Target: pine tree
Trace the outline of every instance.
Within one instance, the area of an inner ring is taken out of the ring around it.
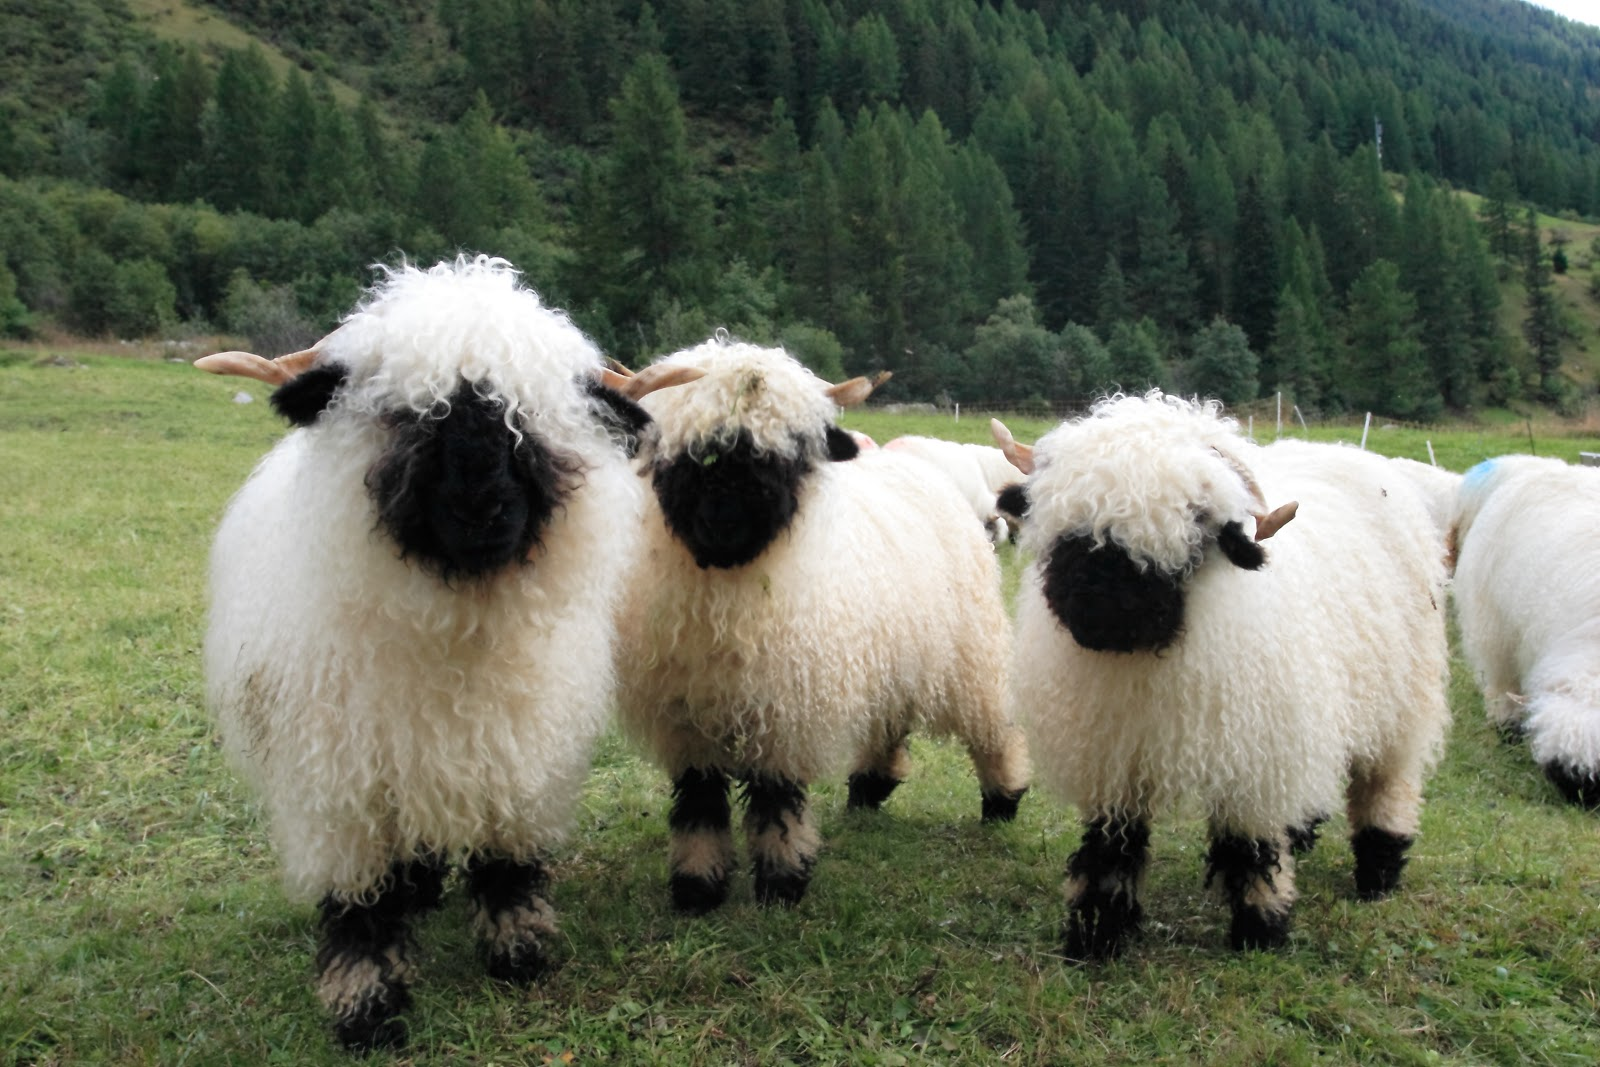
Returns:
[[[1156,327],[1146,318],[1137,322],[1121,321],[1112,328],[1106,344],[1111,381],[1119,388],[1128,392],[1141,392],[1150,387],[1167,387],[1168,375],[1162,356]]]
[[[1481,207],[1481,217],[1489,235],[1489,244],[1491,252],[1503,260],[1509,261],[1517,256],[1518,252],[1514,232],[1514,219],[1516,191],[1509,173],[1502,169],[1494,172]]]
[[[1533,356],[1539,379],[1540,398],[1548,402],[1560,399],[1562,391],[1559,373],[1561,362],[1561,327],[1548,258],[1541,247],[1536,214],[1530,206],[1526,212],[1522,236],[1523,282],[1526,294],[1527,312],[1522,325],[1524,337]]]
[[[1191,347],[1193,354],[1184,368],[1185,388],[1203,395],[1215,397],[1230,405],[1243,403],[1255,399],[1259,390],[1258,372],[1259,362],[1242,328],[1219,316],[1196,332]]]
[[[208,112],[204,124],[205,152],[204,177],[206,198],[221,211],[244,210],[267,214],[278,201],[281,175],[274,153],[273,127],[279,112],[277,85],[263,53],[253,46],[246,50],[226,52],[216,75],[214,105]]]
[[[1349,353],[1342,390],[1358,407],[1399,418],[1426,421],[1439,416],[1444,402],[1433,382],[1425,351],[1417,336],[1414,299],[1400,284],[1400,270],[1393,261],[1379,258],[1365,268],[1351,287],[1347,317]]]
[[[1271,337],[1278,292],[1281,285],[1276,237],[1277,225],[1258,176],[1253,171],[1246,179],[1239,199],[1238,220],[1234,235],[1231,294],[1232,319],[1244,332],[1250,347],[1258,351],[1266,349]]]

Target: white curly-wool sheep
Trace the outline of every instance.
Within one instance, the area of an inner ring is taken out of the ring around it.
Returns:
[[[614,680],[611,656],[622,566],[636,548],[644,492],[624,450],[649,422],[633,402],[603,387],[601,354],[563,314],[545,307],[505,261],[480,258],[391,270],[334,332],[312,349],[274,362],[240,352],[207,357],[202,368],[280,383],[272,403],[297,426],[263,459],[225,512],[213,548],[204,659],[208,693],[226,748],[263,797],[290,892],[323,902],[318,988],[342,1039],[355,1047],[400,1041],[409,979],[406,914],[437,899],[447,862],[460,858],[493,974],[518,981],[537,975],[553,925],[540,853],[563,834],[605,720]]]
[[[916,435],[906,435],[890,440],[882,448],[921,459],[949,479],[961,493],[991,541],[997,543],[1009,535],[1008,523],[996,506],[996,497],[1000,490],[1021,480],[1021,476],[997,448]]]
[[[1231,910],[1234,947],[1271,946],[1284,941],[1295,891],[1292,849],[1310,845],[1316,825],[1344,796],[1351,821],[1357,891],[1366,898],[1393,890],[1417,828],[1423,781],[1440,747],[1448,719],[1442,556],[1423,501],[1382,457],[1343,447],[1284,441],[1264,448],[1248,443],[1215,402],[1199,403],[1154,393],[1103,399],[1085,418],[1058,426],[1030,450],[1008,443],[1022,468],[1030,467],[1020,544],[1033,554],[1019,597],[1013,683],[1016,706],[1042,777],[1085,815],[1086,832],[1068,867],[1067,954],[1080,959],[1115,954],[1138,923],[1150,818],[1183,802],[1195,802],[1210,821],[1209,879],[1219,879]],[[1290,504],[1268,513],[1266,500],[1298,497],[1298,518],[1265,547],[1258,541],[1295,514]]]
[[[1435,527],[1442,541],[1450,527],[1458,489],[1462,478],[1461,474],[1439,466],[1399,457],[1389,459],[1390,464],[1404,474],[1422,494]]]
[[[1006,717],[1004,688],[1010,634],[994,556],[956,490],[915,460],[880,449],[864,453],[834,423],[840,405],[863,400],[872,387],[862,379],[830,387],[781,350],[714,340],[656,363],[704,370],[704,378],[644,400],[661,436],[650,474],[656,496],[645,522],[645,544],[620,624],[619,706],[622,723],[673,779],[671,890],[676,907],[698,913],[725,900],[734,858],[728,790],[731,778],[743,782],[747,804],[745,823],[758,900],[791,903],[804,895],[820,842],[806,807],[806,784],[851,766],[850,807],[877,807],[906,773],[906,736],[915,729],[956,735],[966,744],[976,767],[986,819],[1010,818],[1029,779],[1021,735]]]
[[[1453,596],[1463,651],[1480,682],[1490,720],[1508,733],[1525,732],[1533,758],[1570,802],[1600,808],[1600,539],[1600,469],[1571,466],[1558,459],[1516,455],[1489,460],[1470,469],[1461,482],[1451,535],[1456,557]]]

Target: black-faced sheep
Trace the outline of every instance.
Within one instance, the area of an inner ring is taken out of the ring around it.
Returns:
[[[1393,891],[1417,829],[1423,780],[1439,749],[1448,720],[1442,553],[1421,498],[1381,457],[1353,449],[1286,441],[1262,449],[1247,442],[1218,406],[1154,394],[1104,399],[1082,420],[1064,423],[1027,451],[997,426],[997,436],[1031,478],[1001,499],[1023,515],[1022,546],[1033,554],[1019,597],[1013,684],[1017,708],[1042,776],[1085,816],[1086,833],[1068,865],[1066,955],[1077,960],[1116,954],[1139,922],[1151,818],[1185,800],[1198,802],[1210,825],[1208,872],[1231,908],[1231,944],[1242,949],[1283,943],[1295,894],[1293,847],[1310,845],[1316,824],[1344,797],[1351,827],[1357,892],[1365,899]],[[1291,504],[1269,512],[1265,500],[1298,497],[1300,518],[1265,549],[1259,542],[1295,514]]]
[[[1455,560],[1453,595],[1463,651],[1481,683],[1490,720],[1507,733],[1525,732],[1534,759],[1569,802],[1600,808],[1600,538],[1600,469],[1570,466],[1558,459],[1507,455],[1472,467],[1461,481],[1451,534]]]
[[[504,261],[482,258],[391,270],[337,329],[311,350],[272,361],[247,353],[218,353],[197,366],[275,383],[272,405],[296,427],[261,462],[225,511],[213,547],[204,673],[225,746],[263,796],[291,894],[322,901],[317,987],[344,1043],[357,1047],[400,1042],[412,974],[406,921],[414,910],[438,901],[448,863],[460,859],[491,974],[520,982],[540,973],[554,922],[540,850],[561,838],[613,693],[613,619],[623,563],[636,548],[643,493],[626,454],[650,421],[632,400],[602,384],[608,380],[634,396],[662,380],[625,382],[603,369],[599,352],[564,315],[544,307]]]
[[[619,705],[622,722],[672,778],[670,890],[678,909],[700,913],[724,902],[734,864],[729,780],[742,782],[747,806],[745,825],[757,900],[792,904],[807,888],[821,841],[807,807],[807,784],[850,767],[849,806],[878,807],[907,772],[906,737],[915,728],[956,735],[965,743],[976,767],[985,819],[1010,819],[1028,782],[1027,753],[1004,708],[1009,629],[994,555],[955,489],[916,461],[881,449],[865,453],[834,423],[840,406],[864,400],[873,385],[862,378],[830,387],[781,350],[715,340],[654,364],[704,371],[699,381],[644,399],[661,435],[649,473],[655,493],[645,524],[645,548],[622,616]]]

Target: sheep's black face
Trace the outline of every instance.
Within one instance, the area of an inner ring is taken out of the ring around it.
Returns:
[[[368,473],[367,484],[379,511],[380,524],[400,547],[402,557],[413,559],[445,580],[482,578],[527,558],[553,514],[578,479],[578,465],[573,459],[556,455],[533,434],[525,432],[519,437],[506,425],[502,405],[480,396],[465,382],[450,399],[447,413],[393,418],[393,444]]]
[[[1064,535],[1052,546],[1043,568],[1043,592],[1048,606],[1078,644],[1089,650],[1123,652],[1161,650],[1174,642],[1181,631],[1184,611],[1183,575],[1148,567],[1141,571],[1124,549],[1111,540],[1098,548],[1087,535]]]
[[[796,512],[803,479],[812,466],[803,453],[794,458],[756,451],[747,433],[742,432],[731,445],[697,456],[684,454],[656,468],[652,481],[670,531],[684,544],[700,567],[735,568],[753,561],[789,526]]]

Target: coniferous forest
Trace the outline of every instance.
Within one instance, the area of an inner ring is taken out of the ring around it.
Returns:
[[[143,337],[225,330],[271,355],[315,340],[355,301],[374,263],[483,251],[507,257],[613,355],[635,364],[723,329],[748,340],[782,343],[827,377],[892,368],[891,397],[999,405],[1077,402],[1099,389],[1155,384],[1241,402],[1279,391],[1309,413],[1368,409],[1412,421],[1521,400],[1576,411],[1594,386],[1563,369],[1561,328],[1548,292],[1565,255],[1541,241],[1534,210],[1576,219],[1600,216],[1600,33],[1514,0],[561,0],[213,0],[198,16],[248,29],[255,43],[218,48],[175,29],[180,0],[2,0],[6,50],[0,56],[0,333]],[[1508,326],[1502,294],[1512,279],[1528,309]]]

